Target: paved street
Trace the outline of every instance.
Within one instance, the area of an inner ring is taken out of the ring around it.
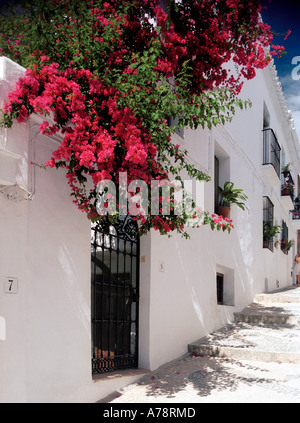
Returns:
[[[189,351],[185,356],[143,376],[138,382],[128,386],[119,392],[114,392],[102,402],[113,403],[267,403],[300,403],[300,287],[293,287],[277,292],[257,296],[254,302],[241,312],[236,314],[236,321],[209,336],[189,345]]]

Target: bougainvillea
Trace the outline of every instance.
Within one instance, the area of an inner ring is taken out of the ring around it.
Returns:
[[[196,180],[209,180],[209,176],[194,167],[188,160],[187,152],[172,142],[172,134],[179,128],[217,125],[231,119],[236,107],[247,106],[237,98],[244,80],[254,78],[256,69],[266,67],[274,53],[266,53],[272,38],[270,27],[260,21],[260,0],[197,0],[199,1],[176,0],[163,1],[155,0],[72,0],[32,1],[24,0],[2,12],[0,19],[0,54],[8,56],[28,69],[4,105],[2,124],[10,127],[15,119],[22,123],[33,113],[49,116],[41,125],[41,132],[45,134],[61,133],[63,138],[61,145],[45,165],[52,167],[64,167],[75,203],[93,220],[101,219],[97,206],[97,185],[105,179],[119,186],[119,175],[126,173],[129,182],[141,179],[149,189],[154,181],[182,180],[182,172]],[[194,220],[194,226],[205,223],[219,230],[230,230],[233,222],[199,210],[192,204],[192,208],[187,208],[179,215],[172,212],[168,214],[135,213],[143,234],[152,227],[165,233],[176,230],[186,235],[183,225]],[[230,61],[235,65],[233,71],[223,66]],[[120,211],[120,200],[116,193],[117,215]],[[174,126],[168,125],[168,117],[173,118]]]

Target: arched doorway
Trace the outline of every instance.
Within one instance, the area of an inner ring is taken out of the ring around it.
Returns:
[[[136,222],[129,216],[125,216],[112,225],[107,221],[102,222],[92,225],[91,247],[91,276],[92,288],[91,305],[92,327],[92,374],[102,373],[110,371],[138,367],[138,310],[139,288],[139,239]]]

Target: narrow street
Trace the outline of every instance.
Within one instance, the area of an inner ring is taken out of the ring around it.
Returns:
[[[255,301],[235,316],[235,322],[208,336],[188,346],[189,352],[184,356],[144,376],[137,382],[124,388],[121,392],[115,392],[100,402],[113,403],[257,403],[300,403],[300,287],[294,286],[287,289],[257,296]]]

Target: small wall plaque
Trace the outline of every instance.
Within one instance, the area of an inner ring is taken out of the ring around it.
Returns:
[[[4,293],[13,294],[17,294],[18,292],[18,279],[15,277],[5,277],[4,280]]]

